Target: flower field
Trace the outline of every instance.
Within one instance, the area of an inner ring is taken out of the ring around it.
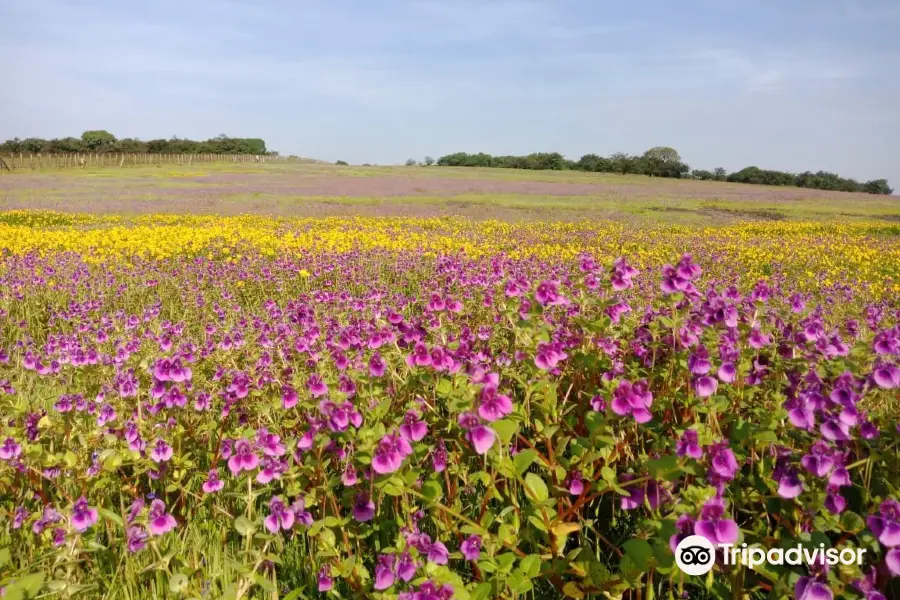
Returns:
[[[717,226],[410,217],[121,216],[11,210],[0,214],[0,580],[4,598],[396,598],[410,600],[513,598],[887,599],[900,597],[900,300],[900,226],[883,221],[743,222]],[[863,565],[716,566],[707,576],[688,577],[674,563],[674,546],[693,533],[716,543],[866,550]]]

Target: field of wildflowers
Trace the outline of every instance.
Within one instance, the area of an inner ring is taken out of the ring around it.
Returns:
[[[886,222],[750,222],[711,227],[586,221],[556,222],[387,217],[114,216],[14,211],[0,213],[0,576],[4,598],[396,598],[410,600],[513,598],[769,598],[886,600],[900,595],[900,501],[900,226]],[[673,547],[690,533],[721,543],[866,549],[863,566],[760,566],[753,570],[720,564],[705,577],[687,577],[674,564]]]

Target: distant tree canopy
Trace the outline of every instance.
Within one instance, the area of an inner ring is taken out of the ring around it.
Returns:
[[[471,154],[459,152],[441,157],[435,162],[439,166],[485,167],[539,170],[570,170],[644,175],[673,178],[686,178],[781,186],[793,186],[819,189],[889,195],[894,193],[884,178],[863,183],[823,171],[796,174],[772,170],[765,170],[752,166],[730,174],[721,166],[713,170],[691,170],[674,148],[660,146],[649,149],[641,155],[618,153],[605,157],[594,154],[586,154],[577,161],[568,160],[560,153],[533,153],[526,156],[494,156],[484,153]]]
[[[144,141],[133,138],[118,139],[106,130],[84,131],[80,138],[69,137],[49,140],[34,138],[8,140],[0,144],[0,153],[29,152],[50,154],[54,153],[87,152],[103,153],[109,152],[166,154],[243,154],[260,155],[275,154],[267,151],[265,141],[257,138],[232,138],[223,134],[205,141],[197,141],[179,138],[174,136],[170,139],[156,139]]]

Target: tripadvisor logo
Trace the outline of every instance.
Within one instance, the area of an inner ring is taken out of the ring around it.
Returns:
[[[835,548],[825,548],[824,543],[816,547],[804,547],[800,544],[790,548],[775,548],[767,550],[760,547],[743,544],[739,547],[729,544],[719,544],[718,549],[722,554],[724,565],[741,565],[753,568],[762,564],[775,565],[827,564],[831,566],[838,565],[861,565],[866,549],[845,548],[840,550]],[[676,564],[686,574],[696,576],[705,574],[712,569],[716,558],[716,548],[707,538],[697,535],[692,535],[683,539],[676,548],[675,555]]]

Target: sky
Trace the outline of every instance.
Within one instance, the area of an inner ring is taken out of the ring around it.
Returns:
[[[159,0],[144,3],[111,0],[31,0],[0,2],[0,138],[78,136],[87,129],[106,129],[118,137],[207,139],[219,135],[264,138],[270,149],[311,158],[389,164],[460,151],[511,154],[557,151],[575,160],[583,154],[640,153],[655,145],[673,146],[692,168],[736,170],[748,165],[792,171],[826,170],[862,180],[884,177],[900,188],[900,2],[893,0],[646,0],[636,3],[588,0]]]

